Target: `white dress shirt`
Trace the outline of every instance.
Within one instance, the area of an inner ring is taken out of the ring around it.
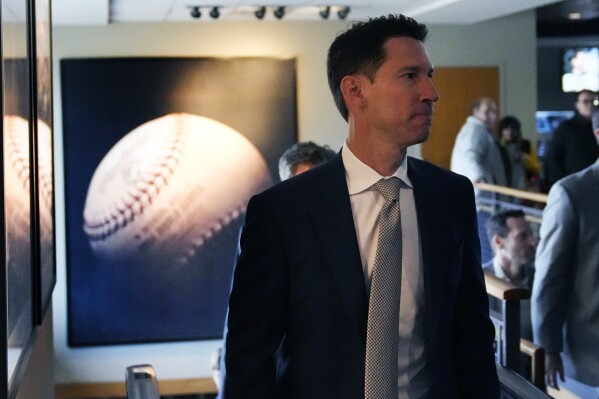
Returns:
[[[427,358],[424,345],[425,336],[424,319],[424,294],[423,271],[419,234],[413,188],[407,173],[407,157],[404,157],[401,165],[393,175],[402,181],[400,192],[402,240],[402,274],[399,323],[399,353],[398,360],[399,372],[398,383],[400,399],[424,398],[428,391],[428,377],[424,371]],[[378,242],[379,214],[384,202],[384,197],[372,186],[383,177],[370,167],[359,160],[351,151],[346,143],[342,150],[342,155],[352,210],[367,290],[370,291],[372,271]]]

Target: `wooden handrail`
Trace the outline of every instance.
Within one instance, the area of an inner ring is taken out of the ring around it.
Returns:
[[[520,351],[531,358],[531,382],[541,390],[545,390],[546,387],[545,382],[545,352],[544,348],[538,346],[526,339],[520,339]]]
[[[475,186],[476,189],[483,191],[491,192],[505,195],[513,197],[518,198],[529,200],[546,204],[547,202],[547,195],[542,193],[531,192],[522,190],[519,190],[503,186],[489,184],[487,183],[477,183]]]
[[[531,294],[529,290],[515,285],[509,282],[490,274],[485,273],[484,275],[487,293],[492,296],[501,300],[510,301],[515,301],[529,299]]]

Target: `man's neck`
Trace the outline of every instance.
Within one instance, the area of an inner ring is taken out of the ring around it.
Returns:
[[[494,261],[501,268],[507,279],[513,283],[518,284],[521,282],[521,275],[522,265],[518,265],[512,262],[505,258],[500,257],[496,257]]]
[[[347,140],[347,144],[352,153],[362,162],[370,167],[382,176],[390,176],[395,173],[402,163],[407,151],[407,147],[403,148],[395,144],[382,141],[378,135],[374,134],[369,135],[364,133],[358,134],[355,133],[355,128],[350,122],[350,129]]]

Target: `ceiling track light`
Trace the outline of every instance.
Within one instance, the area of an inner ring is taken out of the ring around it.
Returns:
[[[330,15],[330,11],[331,7],[329,6],[324,6],[320,8],[319,15],[325,20],[327,20],[328,19]]]
[[[190,16],[195,19],[199,19],[201,16],[201,11],[199,6],[188,6],[190,9]]]
[[[262,7],[257,8],[254,13],[255,17],[260,20],[263,19],[266,13],[266,7],[264,6],[260,6]]]
[[[215,6],[213,6],[209,14],[212,19],[218,19],[220,15],[219,7]]]
[[[350,7],[348,6],[343,6],[345,7],[341,7],[337,12],[338,17],[342,20],[346,19],[346,18],[350,12]]]
[[[278,19],[282,19],[284,17],[285,13],[285,7],[283,6],[279,6],[273,11],[273,15]]]

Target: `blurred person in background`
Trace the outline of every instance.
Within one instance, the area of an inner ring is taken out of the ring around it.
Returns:
[[[504,186],[509,185],[500,149],[493,131],[497,115],[497,108],[495,102],[489,97],[480,97],[473,102],[471,109],[471,114],[462,127],[456,138],[451,158],[451,170],[467,177],[475,184],[482,182]]]
[[[494,100],[488,97],[478,97],[471,106],[471,114],[461,128],[456,138],[451,157],[451,164],[450,169],[454,172],[466,176],[475,185],[479,183],[485,183],[503,186],[508,186],[509,176],[507,156],[498,141],[493,131],[497,116],[497,108]],[[484,226],[489,215],[487,211],[482,210],[477,207],[478,234],[480,239],[482,264],[488,262],[493,256],[492,250],[489,243]],[[478,191],[475,186],[475,190],[478,206],[481,199],[491,200],[494,196],[490,193]],[[494,198],[500,200],[508,200],[505,196],[498,195]]]
[[[320,146],[311,141],[300,142],[293,145],[282,154],[279,160],[279,176],[282,181],[302,173],[331,159],[336,154],[328,145]]]
[[[508,160],[510,164],[511,176],[510,187],[522,190],[538,191],[538,182],[540,167],[536,154],[531,145],[530,141],[523,138],[521,130],[521,123],[519,119],[510,115],[500,119],[498,128],[499,134],[499,142],[505,148]]]
[[[588,167],[596,161],[599,154],[599,149],[591,125],[591,116],[594,104],[597,100],[597,94],[589,90],[584,90],[577,93],[575,105],[575,114],[573,118],[563,121],[554,132],[547,146],[546,153],[543,160],[546,190],[550,188],[552,184],[564,177]]]
[[[536,241],[529,223],[525,218],[525,213],[519,209],[497,211],[488,219],[486,224],[487,234],[490,239],[494,254],[493,259],[483,265],[483,271],[520,287],[532,290],[535,269],[534,264],[536,245]],[[530,309],[530,301],[526,300],[521,302],[521,337],[532,341],[532,331]],[[501,312],[501,302],[493,297],[496,301],[491,301],[491,309]]]
[[[536,240],[530,225],[521,209],[509,209],[496,212],[488,219],[486,224],[487,234],[490,240],[494,255],[493,259],[482,266],[484,272],[506,281],[514,285],[532,291],[535,270],[534,264],[536,245]],[[520,337],[533,342],[531,316],[531,307],[530,300],[521,300],[520,305]],[[520,374],[530,379],[531,366],[530,368],[531,359],[528,355],[521,354],[520,359]],[[503,309],[502,301],[491,296],[489,300],[490,310],[501,313]]]
[[[599,395],[599,205],[599,161],[597,157],[592,165],[558,181],[551,187],[540,230],[540,240],[536,255],[536,270],[531,301],[534,342],[546,350],[545,368],[547,384],[555,389],[559,387],[558,376],[568,389],[584,398],[596,399]],[[595,109],[592,116],[595,145],[599,142],[599,110]]]

